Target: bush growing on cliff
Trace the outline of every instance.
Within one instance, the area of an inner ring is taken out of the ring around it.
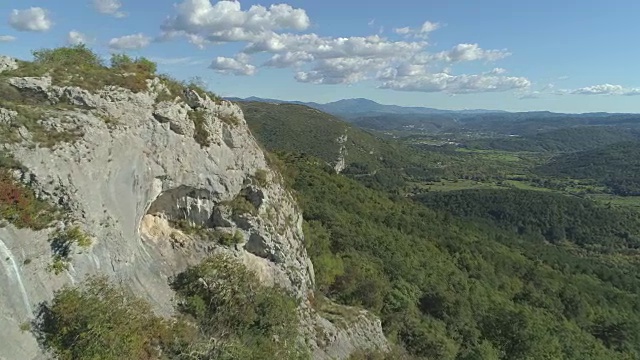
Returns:
[[[31,330],[44,348],[60,359],[100,359],[109,360],[132,359],[175,359],[194,360],[217,359],[235,360],[254,359],[258,360],[279,359],[296,360],[308,359],[309,355],[299,342],[297,302],[278,287],[264,287],[255,275],[236,260],[224,255],[216,255],[197,266],[190,268],[176,277],[171,284],[178,296],[178,309],[181,314],[172,319],[166,319],[155,315],[149,303],[132,295],[127,289],[112,284],[104,277],[91,277],[76,287],[66,287],[56,292],[51,303],[41,305],[37,318],[31,325]]]
[[[33,191],[15,180],[9,171],[17,167],[16,163],[9,158],[0,153],[0,220],[4,220],[19,228],[30,228],[35,230],[39,230],[45,228],[54,220],[58,217],[58,213],[56,209],[48,203],[37,198]]]
[[[193,317],[206,338],[216,338],[218,342],[208,348],[202,359],[218,358],[229,359],[306,359],[308,355],[298,342],[298,320],[295,300],[278,287],[265,287],[261,285],[256,274],[246,268],[236,260],[224,255],[216,255],[211,258],[177,276],[172,284],[180,300],[179,310]]]
[[[72,359],[145,359],[158,358],[162,347],[168,347],[173,335],[171,331],[173,324],[169,321],[155,316],[148,303],[132,296],[123,289],[110,284],[106,278],[90,278],[77,288],[66,287],[56,292],[51,304],[42,306],[32,329],[45,347],[61,360]]]

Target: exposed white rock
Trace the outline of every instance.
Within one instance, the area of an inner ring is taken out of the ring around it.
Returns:
[[[28,309],[50,299],[61,286],[78,282],[88,275],[99,273],[128,286],[151,302],[159,313],[169,316],[173,311],[173,293],[168,284],[169,278],[214,252],[228,252],[256,271],[265,284],[278,283],[302,300],[303,327],[310,336],[315,359],[346,358],[356,348],[387,347],[379,322],[364,311],[357,316],[353,324],[340,327],[324,319],[310,307],[307,298],[314,286],[313,267],[303,246],[302,217],[293,197],[277,180],[264,187],[249,185],[256,170],[267,170],[269,179],[279,178],[268,167],[263,153],[247,127],[241,109],[230,102],[218,102],[191,91],[187,93],[189,103],[156,103],[156,93],[164,90],[157,80],[149,82],[150,92],[135,93],[111,86],[94,93],[75,87],[56,87],[48,78],[12,78],[11,84],[21,90],[48,97],[51,102],[66,101],[86,109],[52,115],[41,122],[54,129],[57,117],[65,117],[82,131],[82,137],[74,143],[60,144],[53,149],[36,146],[26,134],[23,144],[4,145],[27,170],[17,175],[34,189],[38,195],[64,207],[86,232],[96,240],[90,249],[75,251],[69,271],[57,276],[46,270],[52,256],[47,239],[50,230],[41,231],[19,230],[11,226],[0,228],[1,251],[14,261],[0,275],[0,358],[33,359],[40,356],[40,349],[31,334],[20,332],[19,325],[30,317]],[[221,231],[241,231],[245,241],[233,248],[198,242],[170,226],[173,220],[184,220]],[[194,128],[187,114],[195,108],[204,112],[210,145],[204,147],[193,139]],[[256,208],[255,214],[231,214],[229,203],[238,196],[245,196]],[[117,120],[117,126],[110,126],[98,114],[105,114]],[[317,341],[318,329],[331,341]],[[231,125],[221,119],[237,118],[237,125]]]
[[[16,111],[11,110],[3,108],[0,107],[0,125],[7,124],[11,124],[15,118],[18,114]]]
[[[189,110],[192,110],[187,104],[180,102],[174,102],[164,101],[157,104],[153,113],[153,115],[158,121],[170,123],[170,129],[178,134],[190,137],[194,136],[195,127],[193,122],[189,117]]]
[[[6,56],[0,56],[0,72],[17,69],[18,65],[16,59]]]
[[[47,76],[45,77],[15,77],[9,79],[9,84],[24,91],[25,90],[29,90],[38,93],[44,93],[48,92],[51,87],[52,83],[52,78]]]
[[[337,160],[335,165],[334,166],[336,173],[339,173],[343,171],[346,167],[346,158],[347,152],[346,143],[348,139],[348,137],[346,133],[345,134],[339,137],[336,141],[340,146],[338,159]]]

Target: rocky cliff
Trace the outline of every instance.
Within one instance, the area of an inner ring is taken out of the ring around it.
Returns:
[[[215,252],[229,253],[257,272],[264,283],[281,285],[301,300],[302,325],[316,359],[345,359],[356,349],[387,348],[379,320],[363,311],[330,304],[340,309],[329,316],[310,305],[314,284],[312,264],[303,246],[302,217],[293,197],[282,184],[279,174],[270,168],[261,149],[248,129],[241,110],[235,105],[193,90],[169,88],[160,78],[145,79],[147,90],[135,92],[118,86],[106,86],[96,90],[57,84],[51,76],[31,77],[13,76],[11,71],[20,65],[9,57],[0,57],[0,89],[10,91],[15,101],[1,103],[17,106],[0,107],[1,149],[21,165],[11,176],[35,191],[38,198],[56,206],[65,214],[52,226],[38,231],[4,222],[0,232],[0,289],[0,359],[34,359],[43,356],[36,340],[29,332],[21,331],[21,325],[33,317],[38,304],[51,299],[55,290],[67,284],[75,284],[91,274],[104,274],[115,282],[126,285],[151,302],[158,313],[169,316],[174,310],[173,293],[168,284],[169,278]],[[67,257],[68,264],[56,271],[51,270],[57,255],[50,241],[52,233],[76,226],[92,240],[89,247],[73,246]],[[205,240],[181,230],[180,223],[234,235],[236,240],[231,246]],[[335,317],[339,312],[351,314],[345,318]]]

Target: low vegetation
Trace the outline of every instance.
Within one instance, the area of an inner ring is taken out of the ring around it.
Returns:
[[[177,276],[172,285],[180,299],[179,310],[193,318],[207,338],[220,339],[217,345],[192,343],[191,347],[200,348],[204,359],[302,359],[308,358],[308,354],[298,341],[298,324],[296,302],[277,287],[271,288],[264,287],[260,284],[256,275],[229,257],[219,255]]]
[[[180,326],[175,326],[173,322],[156,316],[147,302],[133,296],[124,289],[111,284],[105,277],[90,278],[77,287],[66,287],[56,292],[51,303],[42,305],[37,318],[32,327],[32,331],[36,334],[43,346],[61,360],[72,359],[143,359],[160,358],[163,349],[171,350],[174,342],[184,335],[172,329],[180,330]]]
[[[199,144],[203,147],[207,147],[211,145],[211,136],[207,128],[207,124],[205,112],[201,110],[191,110],[188,114],[189,117],[194,124],[195,128],[194,138],[198,144]]]
[[[66,103],[62,98],[59,104],[53,104],[45,96],[32,93],[22,93],[7,82],[10,77],[35,77],[50,76],[54,86],[76,86],[94,92],[109,86],[116,86],[136,92],[148,91],[148,82],[157,77],[167,90],[159,93],[156,101],[172,101],[176,99],[189,102],[185,93],[192,90],[202,97],[209,96],[216,104],[222,101],[220,97],[204,89],[204,84],[198,78],[187,81],[179,81],[167,75],[157,74],[157,64],[143,57],[133,58],[124,54],[113,54],[108,62],[102,59],[84,44],[50,49],[33,51],[33,62],[20,61],[18,69],[0,72],[0,107],[18,112],[15,120],[10,124],[0,124],[0,134],[6,142],[18,142],[23,140],[18,129],[23,125],[32,136],[31,140],[43,146],[51,147],[61,142],[70,142],[82,136],[79,130],[56,132],[46,128],[39,122],[52,114],[54,110],[79,108]],[[196,127],[195,140],[203,146],[210,146],[210,141],[203,113],[199,111],[193,111],[189,114]],[[230,116],[222,120],[231,123],[237,123],[238,119]],[[108,124],[113,125],[115,119],[104,117]]]
[[[109,360],[132,359],[226,359],[233,360],[256,359],[309,359],[309,354],[299,343],[297,303],[279,287],[269,288],[260,284],[256,275],[232,258],[222,255],[216,255],[201,264],[188,269],[176,277],[171,284],[178,296],[178,316],[169,320],[155,316],[149,303],[132,295],[128,290],[112,284],[102,277],[89,278],[77,287],[66,287],[56,293],[51,302],[42,304],[37,318],[30,328],[44,347],[60,359],[102,359]]]
[[[252,178],[259,187],[263,187],[263,188],[268,186],[268,174],[267,170],[263,169],[257,169],[254,174]]]
[[[18,182],[12,175],[12,171],[19,168],[19,165],[8,156],[0,153],[0,220],[6,221],[12,224],[18,228],[28,228],[36,230],[40,230],[49,226],[52,222],[60,217],[59,210],[47,202],[37,198],[33,190]]]
[[[49,266],[49,270],[53,272],[57,275],[68,269],[72,249],[74,245],[83,248],[88,248],[92,243],[92,239],[77,226],[67,227],[65,230],[58,230],[52,233],[49,240],[53,255],[52,263]]]
[[[223,203],[223,205],[229,206],[234,216],[241,216],[246,214],[255,215],[257,214],[257,209],[253,203],[249,200],[245,189],[238,194],[230,201]]]
[[[184,234],[195,236],[203,240],[218,243],[224,246],[232,246],[244,242],[244,236],[241,231],[237,230],[234,232],[229,232],[221,230],[216,230],[193,224],[186,220],[181,220],[179,221],[173,221],[172,226],[177,229],[181,230]]]

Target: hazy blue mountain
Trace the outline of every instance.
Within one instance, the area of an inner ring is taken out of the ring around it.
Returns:
[[[496,113],[505,113],[505,111],[495,110],[474,109],[466,110],[446,110],[424,107],[409,107],[394,105],[389,105],[381,104],[371,100],[362,98],[344,99],[333,102],[321,104],[314,102],[288,101],[267,98],[251,97],[246,98],[228,97],[227,99],[233,101],[247,101],[273,103],[288,103],[305,105],[332,114],[350,118],[356,116],[383,114],[414,115],[453,114],[473,114]]]

